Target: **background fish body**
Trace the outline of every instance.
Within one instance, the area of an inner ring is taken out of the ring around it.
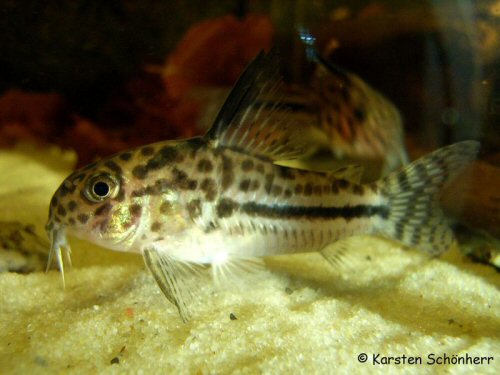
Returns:
[[[318,106],[319,119],[318,124],[325,137],[325,142],[338,158],[378,160],[383,162],[383,175],[409,162],[404,143],[404,135],[401,115],[395,105],[379,92],[374,89],[356,75],[352,73],[338,74],[331,70],[327,70],[324,66],[318,66],[317,72],[311,85],[314,90],[315,96],[313,103]]]

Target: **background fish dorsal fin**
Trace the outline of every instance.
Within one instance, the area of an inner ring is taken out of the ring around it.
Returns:
[[[282,79],[279,73],[279,65],[276,50],[268,53],[261,52],[247,67],[241,75],[233,88],[217,116],[213,125],[203,138],[213,143],[215,147],[220,146],[234,147],[252,154],[267,157],[273,160],[287,160],[296,158],[305,154],[309,148],[304,138],[300,136],[300,128],[297,123],[293,121],[288,110],[281,100],[270,101],[265,99],[279,93],[282,85]]]
[[[339,86],[340,85],[351,82],[350,81],[349,73],[339,66],[330,61],[320,54],[316,47],[316,39],[307,28],[299,25],[298,30],[299,37],[305,48],[305,53],[308,60],[317,64],[317,68],[315,74],[316,78],[329,77],[330,79],[337,78]]]

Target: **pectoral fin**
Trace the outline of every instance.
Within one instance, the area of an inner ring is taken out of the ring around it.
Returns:
[[[191,313],[189,307],[189,301],[194,294],[195,290],[193,290],[197,283],[194,279],[200,275],[199,268],[200,266],[193,264],[176,260],[157,249],[153,248],[147,248],[143,250],[144,259],[148,268],[152,273],[161,290],[168,300],[176,306],[182,319],[185,323],[190,319]]]

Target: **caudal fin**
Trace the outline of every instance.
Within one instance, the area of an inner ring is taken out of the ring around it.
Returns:
[[[444,185],[462,171],[469,163],[475,159],[479,149],[479,143],[475,141],[464,141],[440,149],[415,161],[401,171],[391,174],[377,183],[388,201],[389,210],[388,217],[382,221],[378,229],[379,233],[399,241],[406,245],[417,248],[432,255],[437,255],[448,249],[453,241],[453,235],[437,201],[438,194]]]

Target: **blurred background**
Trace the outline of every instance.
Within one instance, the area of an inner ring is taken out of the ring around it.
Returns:
[[[356,74],[394,103],[401,113],[406,145],[411,156],[425,150],[460,140],[473,138],[482,140],[484,151],[494,159],[500,143],[500,0],[456,1],[337,0],[209,1],[154,1],[150,0],[46,2],[1,0],[0,12],[0,146],[8,147],[22,140],[55,144],[76,150],[81,164],[128,147],[164,139],[191,136],[204,132],[199,125],[203,103],[187,94],[195,86],[230,87],[246,64],[262,49],[278,46],[286,82],[305,85],[310,81],[313,69],[297,36],[297,25],[306,26],[316,38],[318,50],[336,64]]]

